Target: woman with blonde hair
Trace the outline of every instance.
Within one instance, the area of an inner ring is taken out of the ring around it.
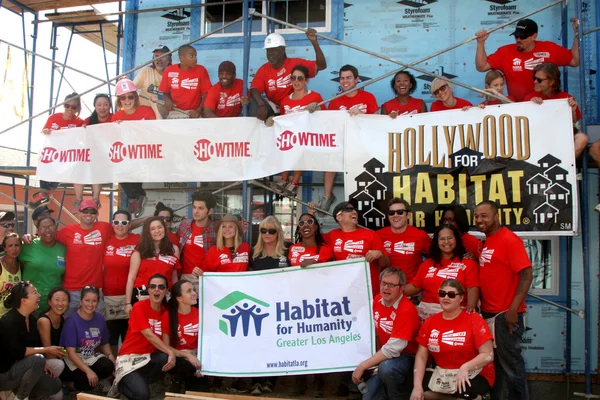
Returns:
[[[471,102],[454,96],[453,91],[453,87],[451,83],[445,80],[436,77],[431,84],[431,93],[437,100],[432,103],[430,110],[431,112],[449,110],[460,109],[465,110],[473,106]]]
[[[269,216],[259,223],[259,234],[257,242],[252,251],[250,266],[252,270],[263,270],[287,267],[290,266],[288,259],[288,249],[285,245],[283,232],[281,224],[277,218],[273,216]]]
[[[243,229],[240,222],[236,216],[229,214],[225,214],[218,223],[216,238],[216,244],[210,247],[206,257],[206,267],[203,272],[240,272],[247,271],[248,267],[250,250],[249,244],[243,241],[242,236]]]

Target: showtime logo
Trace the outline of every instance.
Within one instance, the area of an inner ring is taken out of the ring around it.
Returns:
[[[290,150],[297,145],[304,147],[330,147],[328,148],[336,147],[335,137],[335,133],[327,133],[295,132],[287,130],[278,135],[276,146],[282,151],[286,151]]]
[[[126,145],[118,140],[117,142],[113,143],[109,151],[109,158],[114,163],[119,163],[128,158],[133,160],[140,159],[163,159],[162,150],[162,144],[134,144]]]
[[[219,142],[213,143],[207,139],[201,139],[196,142],[193,149],[194,155],[199,161],[205,162],[214,157],[219,158],[230,158],[251,157],[250,152],[250,142]]]
[[[58,150],[54,148],[50,147],[46,147],[42,149],[40,154],[39,159],[42,163],[48,164],[56,161],[57,162],[65,163],[70,162],[90,162],[90,148],[76,149]]]

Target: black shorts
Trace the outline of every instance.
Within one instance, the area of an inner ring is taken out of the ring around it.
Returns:
[[[455,393],[449,395],[456,398],[467,399],[475,399],[479,395],[483,396],[491,390],[491,387],[489,383],[486,378],[478,374],[476,377],[470,380],[471,386],[467,386],[466,392],[462,393]],[[423,387],[425,391],[430,391],[428,384],[432,376],[432,372],[426,371],[423,381]]]
[[[106,321],[107,326],[110,336],[109,342],[111,346],[118,346],[120,338],[122,343],[124,342],[126,333],[128,329],[128,319],[122,319],[118,320],[110,320]]]

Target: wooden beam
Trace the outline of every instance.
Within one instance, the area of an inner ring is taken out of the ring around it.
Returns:
[[[173,400],[189,399],[190,400],[220,399],[239,400],[273,400],[273,397],[262,397],[241,395],[231,394],[226,394],[212,393],[202,392],[186,391],[185,395],[178,394],[177,396],[173,396]],[[291,399],[278,397],[277,400],[293,400]],[[166,393],[171,397],[172,393]],[[167,400],[167,398],[164,399]]]

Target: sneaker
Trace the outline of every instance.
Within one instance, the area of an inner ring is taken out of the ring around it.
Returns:
[[[282,194],[286,188],[288,184],[288,181],[286,180],[281,180],[278,182],[271,182],[270,187],[276,192],[280,194]]]
[[[81,203],[82,200],[80,199],[78,200],[77,200],[73,203],[73,207],[71,211],[74,214],[79,212],[79,207]]]
[[[273,391],[273,384],[268,380],[267,380],[263,383],[262,388],[262,392],[265,393],[272,393]]]
[[[336,199],[335,195],[332,194],[332,195],[328,197],[324,196],[321,197],[317,204],[317,208],[325,211],[329,211],[330,208]],[[328,215],[323,212],[318,212],[319,217],[324,217]]]
[[[93,392],[98,394],[105,395],[110,391],[112,386],[111,382],[107,379],[101,379],[103,380],[99,380],[98,385],[94,388]]]
[[[137,218],[140,217],[143,213],[144,212],[144,208],[147,202],[147,197],[144,195],[140,195],[137,200],[138,206],[138,211],[133,215]]]
[[[596,205],[594,209],[595,211],[600,212],[600,204]]]
[[[232,387],[227,390],[233,393],[247,393],[248,389],[248,385],[245,381],[241,379],[236,379],[231,386]]]
[[[101,203],[99,199],[93,199],[96,204],[99,210],[102,206]]]
[[[288,183],[283,192],[283,195],[290,197],[296,197],[298,188],[298,184],[292,181],[293,182]]]
[[[48,191],[42,190],[38,192],[35,192],[32,196],[32,198],[28,205],[29,208],[34,209],[35,209],[46,203],[50,202],[50,195]]]
[[[263,392],[263,388],[260,383],[255,383],[257,384],[254,384],[250,392],[251,395],[256,396],[260,396]]]

